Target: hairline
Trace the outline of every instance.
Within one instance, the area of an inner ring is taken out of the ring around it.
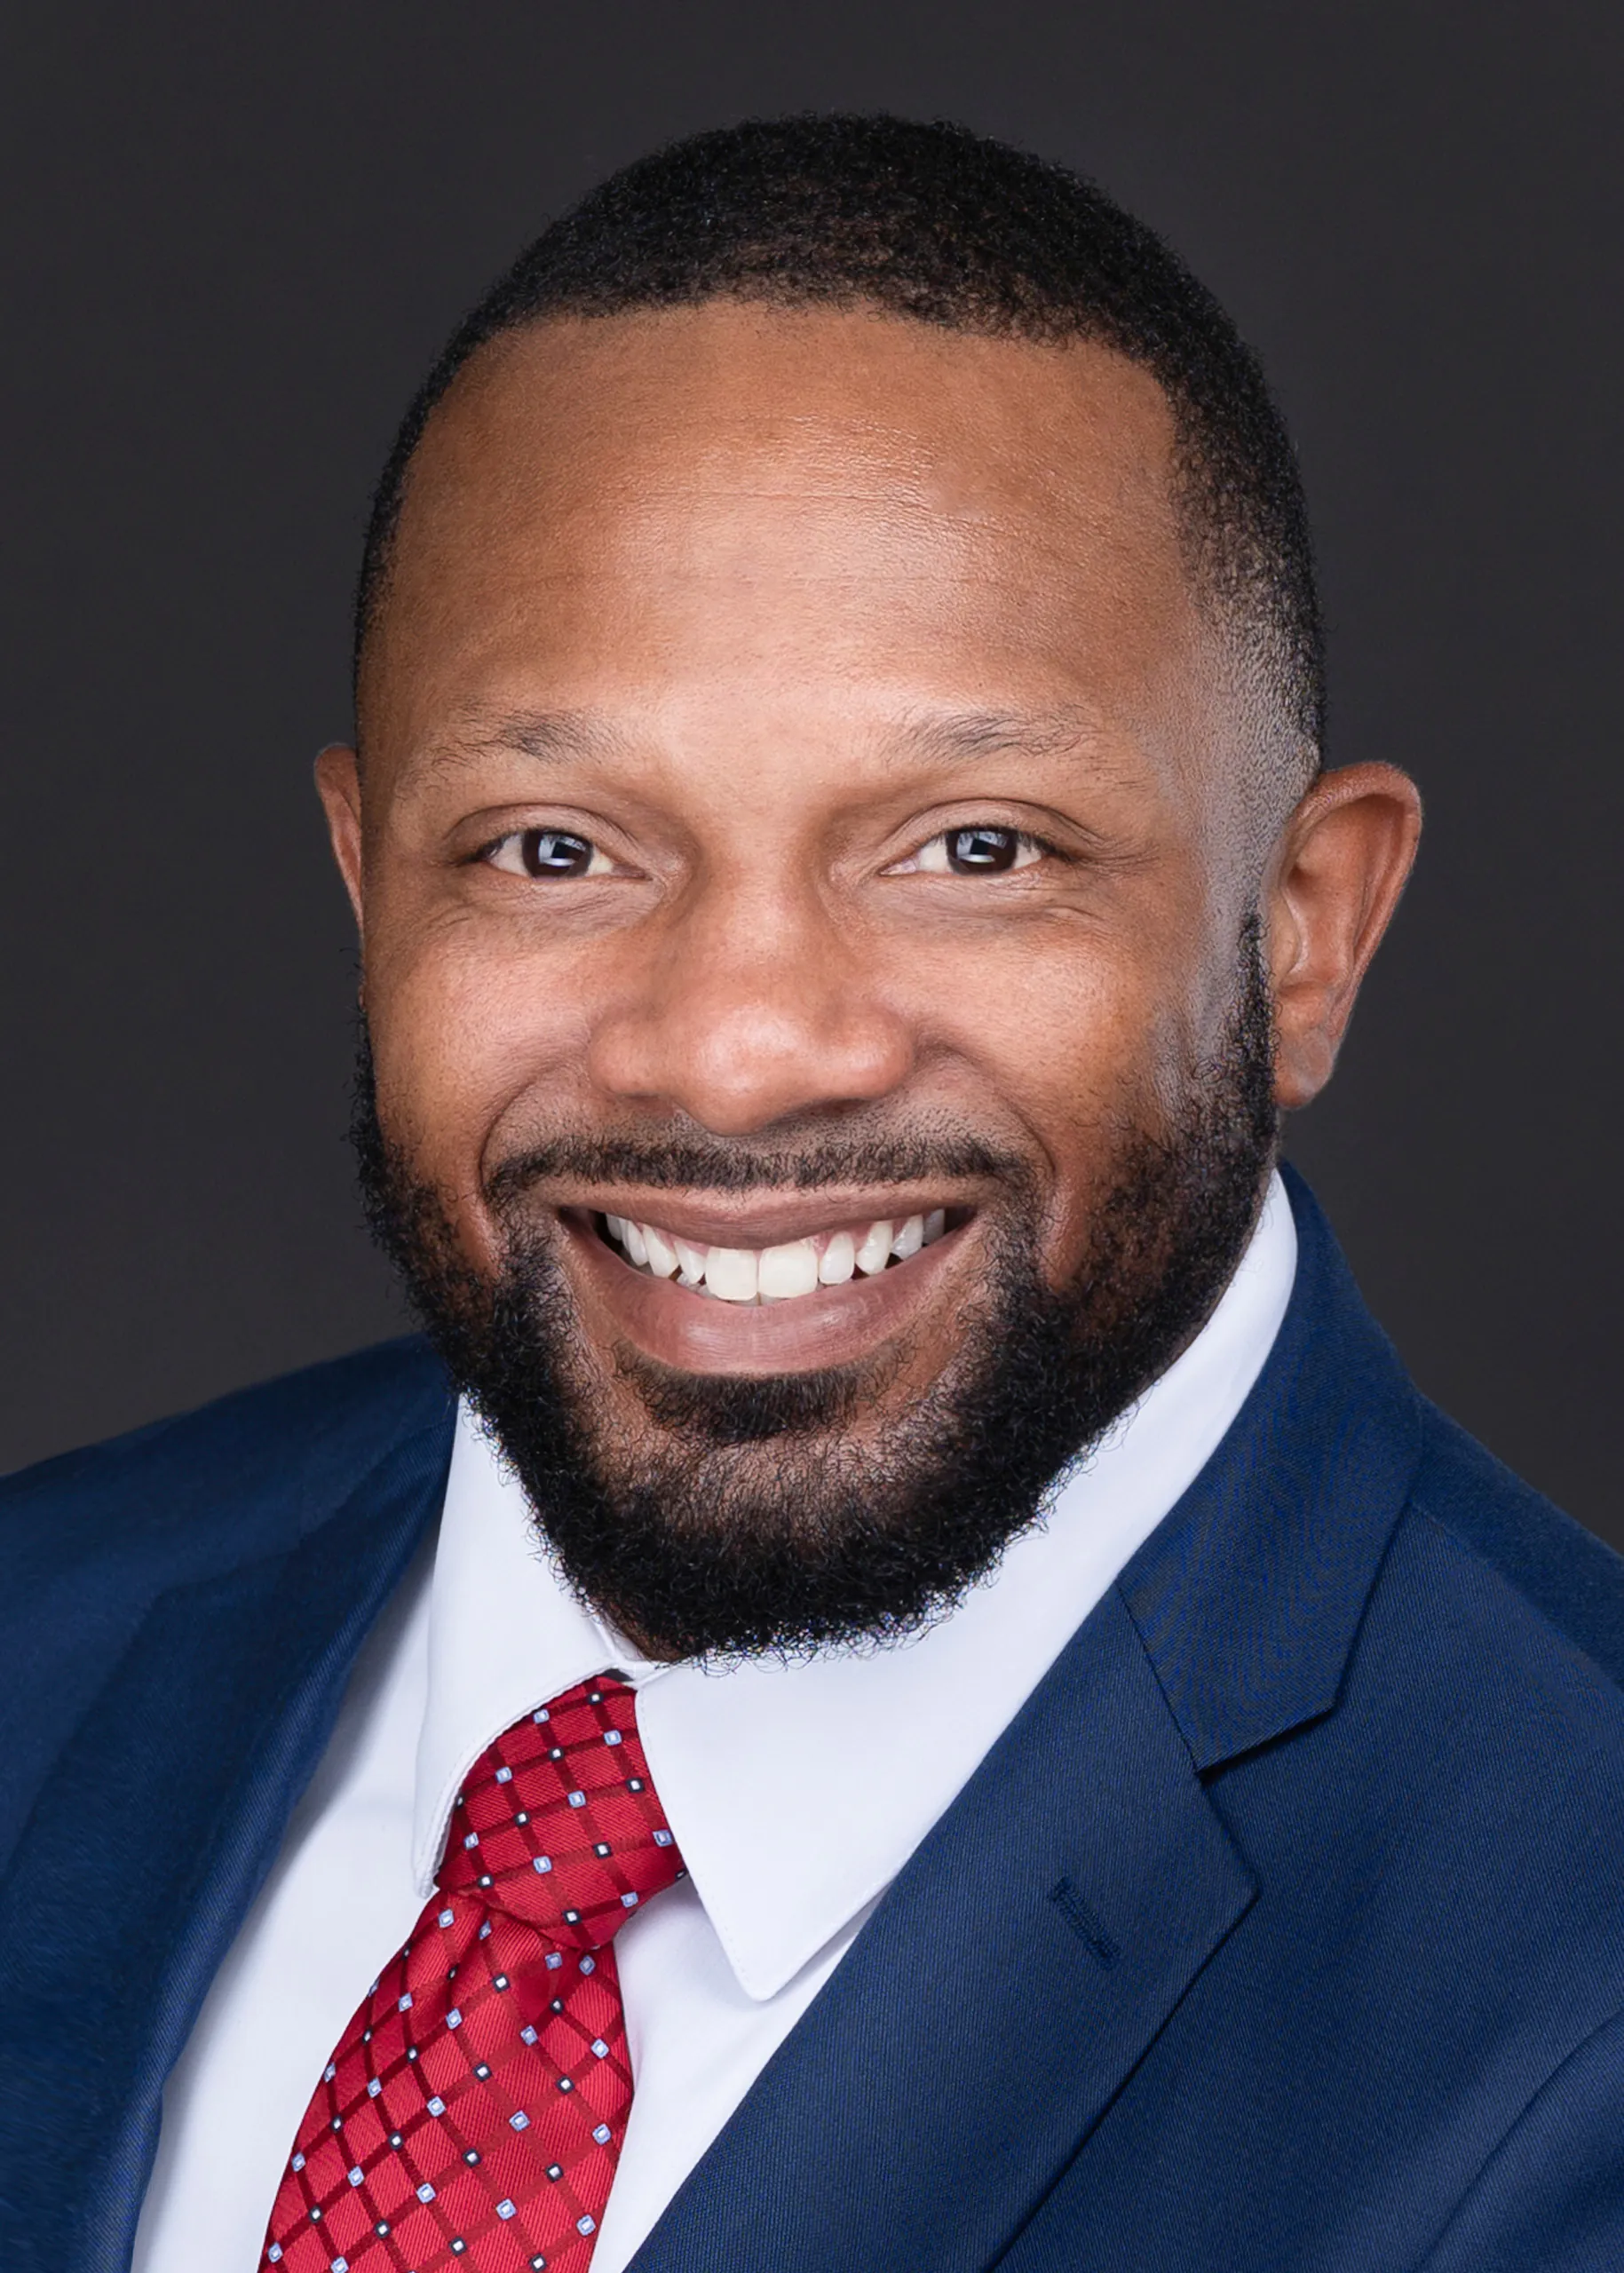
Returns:
[[[932,333],[1060,350],[1077,345],[1093,346],[1141,372],[1153,384],[1169,416],[1168,493],[1186,582],[1198,614],[1279,725],[1270,740],[1292,746],[1293,756],[1278,748],[1268,770],[1295,780],[1297,795],[1324,768],[1319,745],[1281,692],[1291,674],[1267,657],[1258,627],[1274,613],[1227,589],[1220,514],[1202,479],[1208,470],[1195,406],[1171,384],[1148,355],[1134,352],[1106,319],[1091,321],[1086,306],[1056,323],[974,321],[909,310],[854,283],[838,291],[820,291],[766,278],[746,278],[677,300],[630,297],[611,305],[569,294],[512,318],[479,324],[480,310],[456,334],[412,400],[378,487],[388,511],[371,527],[357,600],[353,680],[358,752],[362,740],[360,699],[367,656],[389,600],[400,527],[415,466],[432,427],[467,373],[505,344],[558,324],[648,321],[718,306],[757,307],[783,314],[860,314]]]

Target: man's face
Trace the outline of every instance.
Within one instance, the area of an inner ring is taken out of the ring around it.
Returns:
[[[1258,1105],[1257,812],[1244,809],[1246,718],[1189,586],[1173,507],[1170,413],[1151,378],[1104,350],[982,341],[867,314],[773,313],[721,304],[691,311],[541,327],[484,351],[437,414],[412,472],[389,596],[363,673],[361,787],[329,766],[329,806],[363,918],[365,994],[389,1207],[430,1302],[482,1326],[540,1353],[599,1530],[652,1478],[704,1480],[679,1525],[804,1539],[846,1520],[818,1492],[838,1470],[842,1506],[917,1516],[917,1480],[1034,1315],[1128,1349],[1113,1411],[1200,1322],[1238,1252],[1268,1152]],[[1050,1422],[1044,1474],[1109,1417],[1084,1401]],[[640,1615],[624,1585],[598,1575],[627,1625]],[[1165,1347],[1135,1344],[1140,1311]]]

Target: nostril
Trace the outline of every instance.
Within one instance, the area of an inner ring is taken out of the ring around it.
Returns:
[[[895,1092],[907,1079],[914,1062],[911,1034],[887,1010],[855,996],[832,1004],[804,999],[808,974],[818,967],[814,957],[796,972],[802,1000],[771,998],[760,988],[693,982],[677,998],[664,990],[606,1018],[596,1027],[590,1049],[590,1078],[602,1091],[621,1099],[671,1105],[720,1138],[750,1136],[787,1118],[864,1105]]]

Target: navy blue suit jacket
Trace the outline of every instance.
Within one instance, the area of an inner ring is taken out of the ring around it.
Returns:
[[[909,1865],[643,2247],[636,2273],[1619,2273],[1624,2243],[1624,1567],[1422,1401],[1366,1311],[1312,1201],[1294,1184],[1302,1259],[1290,1311],[1265,1371],[1219,1453],[1092,1615]],[[329,1734],[355,1651],[440,1507],[453,1406],[432,1356],[409,1341],[314,1370],[20,1476],[0,1488],[5,1724],[0,1843],[0,2264],[7,2273],[112,2273],[125,2267],[158,2131],[162,2088]]]

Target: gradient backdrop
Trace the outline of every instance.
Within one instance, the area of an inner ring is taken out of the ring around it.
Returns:
[[[1373,1301],[1425,1389],[1534,1481],[1619,1544],[1620,1015],[1624,772],[1619,759],[1623,24],[1614,3],[1263,0],[275,0],[267,7],[21,0],[0,40],[4,435],[0,1192],[0,1467],[28,1461],[398,1329],[392,1293],[358,1228],[344,1143],[353,967],[308,779],[313,751],[345,729],[348,590],[369,485],[406,396],[453,320],[545,218],[606,170],[667,136],[757,111],[855,106],[957,116],[1091,171],[1184,249],[1264,352],[1299,441],[1321,546],[1333,644],[1333,761],[1389,757],[1414,771],[1430,802],[1430,843],[1329,1096],[1291,1131]]]

